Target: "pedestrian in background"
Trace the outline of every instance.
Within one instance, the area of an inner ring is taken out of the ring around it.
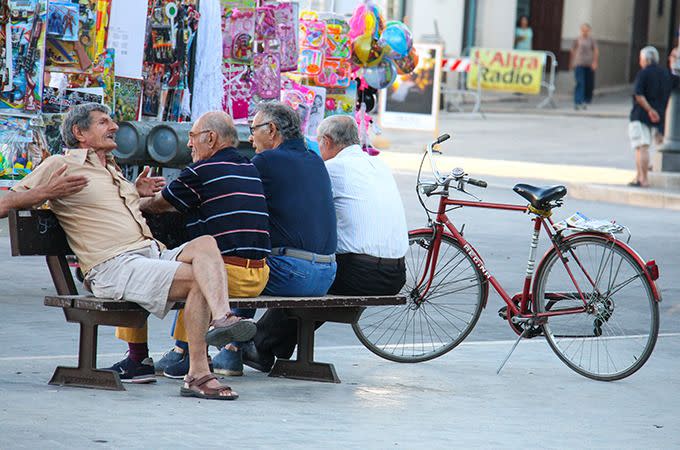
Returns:
[[[585,23],[580,26],[580,34],[574,42],[571,49],[570,58],[570,69],[574,70],[576,83],[574,95],[574,108],[577,110],[582,109],[586,109],[586,105],[591,103],[593,93],[595,72],[598,67],[599,53],[599,49],[595,40],[591,35],[592,29],[589,24]]]
[[[669,70],[659,65],[659,54],[656,48],[648,46],[640,50],[639,61],[641,69],[638,73],[635,80],[633,99],[633,106],[630,114],[629,135],[631,146],[636,151],[636,178],[628,185],[642,187],[648,187],[649,153],[649,148],[654,138],[656,146],[660,144],[663,139],[665,111],[672,88],[672,77]]]
[[[533,33],[529,20],[528,16],[523,15],[519,18],[515,34],[514,48],[518,50],[532,50],[532,45]]]

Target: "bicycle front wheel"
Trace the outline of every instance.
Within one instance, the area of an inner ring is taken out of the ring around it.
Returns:
[[[596,380],[611,381],[625,378],[640,369],[651,355],[657,339],[659,324],[658,304],[653,297],[652,288],[642,268],[621,243],[599,236],[591,236],[570,238],[560,248],[576,283],[572,279],[554,249],[547,254],[536,276],[535,303],[537,312],[558,313],[562,311],[584,306],[582,295],[585,300],[585,312],[549,316],[542,328],[549,345],[561,360],[577,373]],[[581,295],[576,289],[576,285],[580,288]]]
[[[442,237],[431,285],[423,299],[422,293],[428,282],[431,272],[427,262],[433,243],[432,231],[409,233],[409,249],[406,255],[406,283],[400,294],[407,297],[406,305],[387,306],[367,308],[356,323],[352,325],[359,340],[372,352],[391,361],[412,363],[426,361],[440,356],[456,347],[470,332],[480,316],[488,291],[488,285],[468,254],[462,249],[456,241],[447,236]]]

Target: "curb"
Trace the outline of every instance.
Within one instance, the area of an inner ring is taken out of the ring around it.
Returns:
[[[628,112],[612,112],[582,111],[572,111],[568,110],[544,108],[540,109],[507,108],[497,107],[485,107],[482,103],[481,114],[515,114],[539,116],[543,116],[547,115],[554,116],[577,117],[606,118],[624,119],[628,118]],[[454,112],[446,114],[459,114]]]
[[[619,204],[624,204],[649,208],[659,208],[675,210],[680,210],[680,192],[677,191],[673,192],[652,188],[642,188],[614,185],[590,184],[568,184],[568,193],[570,197],[582,200],[597,201]]]

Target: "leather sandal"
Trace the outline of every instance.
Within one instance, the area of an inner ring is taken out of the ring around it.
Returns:
[[[239,396],[237,393],[232,391],[230,387],[225,385],[221,385],[217,388],[212,388],[205,386],[208,382],[218,378],[213,374],[209,374],[197,379],[187,375],[184,381],[186,386],[182,386],[180,390],[180,395],[184,397],[192,397],[204,399],[227,400],[236,400]],[[228,395],[223,394],[228,391]]]
[[[220,348],[231,342],[238,342],[247,341],[253,338],[256,333],[257,329],[255,322],[251,319],[245,319],[230,312],[224,316],[211,321],[210,325],[205,337],[206,343]]]

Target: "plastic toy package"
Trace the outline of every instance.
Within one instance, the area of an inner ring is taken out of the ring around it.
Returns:
[[[255,40],[259,42],[273,40],[277,40],[277,26],[275,12],[273,8],[269,6],[261,7],[256,9],[255,38]]]
[[[0,117],[0,179],[20,179],[24,177],[48,155],[47,146],[41,131],[30,123],[29,119],[14,117]]]
[[[339,114],[352,115],[356,109],[357,89],[357,82],[352,80],[347,88],[327,88],[326,101],[325,103],[326,109],[325,117]]]
[[[255,103],[252,93],[254,89],[253,84],[253,71],[249,66],[224,64],[224,88],[223,109],[231,115],[234,120],[244,119],[248,119],[254,115]]]
[[[196,0],[150,0],[148,9],[147,30],[144,53],[142,115],[164,120],[176,121],[185,118],[181,107],[185,91],[188,87],[189,61],[189,54],[198,25],[199,16],[196,6]]]
[[[282,77],[281,102],[293,108],[299,115],[303,132],[307,129],[310,114],[316,95],[314,91],[308,87],[300,84],[286,77]]]
[[[46,65],[48,71],[71,72],[86,72],[90,70],[94,61],[104,50],[108,28],[108,20],[112,0],[81,1],[65,0],[50,0],[47,15],[47,32]]]
[[[90,88],[97,87],[102,88],[104,93],[103,102],[109,106],[115,112],[115,106],[114,99],[115,95],[114,78],[115,69],[114,64],[115,59],[114,56],[115,51],[112,49],[105,49],[94,61],[89,71],[85,73],[71,73],[67,75],[68,79],[68,86],[71,88]]]
[[[254,59],[252,83],[253,81],[253,95],[257,98],[254,100],[278,100],[280,96],[281,85],[279,53],[276,51],[267,50],[260,53],[256,53]]]
[[[310,79],[307,83],[319,86],[343,88],[348,87],[352,78],[352,66],[350,59],[352,54],[349,36],[350,26],[344,19],[331,15],[322,19],[315,12],[305,11],[301,14],[300,25],[300,50],[297,73]]]
[[[325,113],[326,91],[325,87],[311,86],[307,86],[314,94],[314,99],[311,106],[307,126],[304,134],[316,141],[316,132],[320,123],[324,119]]]
[[[114,120],[118,122],[123,121],[134,121],[138,120],[140,113],[140,106],[142,91],[142,80],[120,77],[115,77],[115,101]]]
[[[3,0],[0,6],[0,113],[9,114],[36,114],[40,112],[42,91],[43,63],[45,47],[47,0]]]
[[[281,72],[286,72],[297,71],[298,67],[298,14],[299,8],[298,3],[289,2],[279,2],[268,0],[263,0],[262,5],[270,8],[274,11],[277,27],[276,34],[280,49],[280,62]]]
[[[250,9],[237,9],[235,8],[224,18],[225,22],[223,26],[223,57],[226,62],[233,64],[246,64],[248,65],[253,63],[253,44],[255,33],[255,27],[256,11],[254,8]]]

